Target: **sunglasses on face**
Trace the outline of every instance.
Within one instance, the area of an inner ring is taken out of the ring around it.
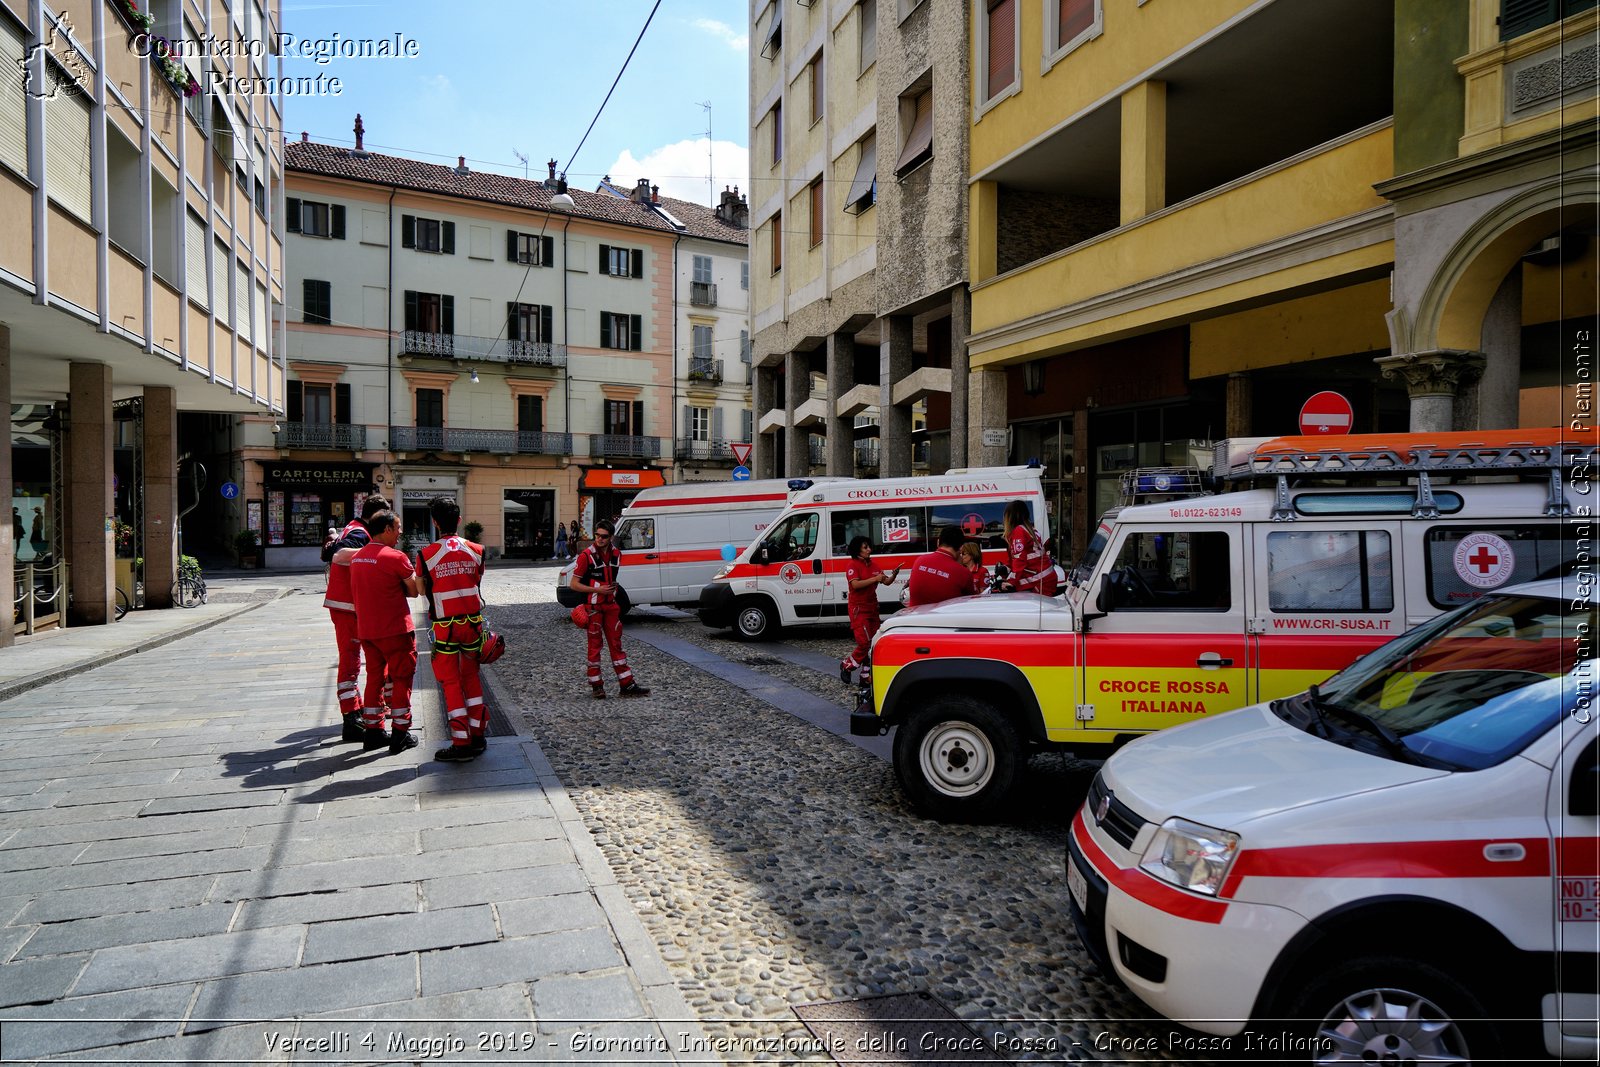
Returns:
[[[610,539],[611,535],[607,533],[595,533],[595,540],[606,539]]]

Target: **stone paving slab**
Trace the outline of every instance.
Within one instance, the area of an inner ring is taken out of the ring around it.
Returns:
[[[371,957],[404,952],[449,948],[498,941],[500,934],[491,908],[485,904],[469,907],[452,908],[401,915],[388,915],[321,923],[311,927],[306,939],[302,963],[311,964]]]
[[[622,966],[625,961],[608,928],[590,928],[582,930],[559,932],[422,954],[420,961],[421,990],[424,996],[476,988],[485,985]]]
[[[195,991],[195,986],[168,986],[155,990],[140,990],[85,997],[72,997],[45,1005],[34,1005],[0,1010],[0,1027],[4,1030],[6,1058],[28,1059],[155,1038],[175,1036]]]
[[[97,951],[73,991],[79,995],[149,987],[174,982],[189,982],[251,972],[294,967],[305,939],[305,930],[298,927],[276,927],[267,929],[186,938],[182,940],[128,945]]]
[[[17,952],[17,958],[66,953],[223,933],[228,927],[237,909],[233,904],[178,908],[130,915],[122,914],[46,924],[38,927]]]

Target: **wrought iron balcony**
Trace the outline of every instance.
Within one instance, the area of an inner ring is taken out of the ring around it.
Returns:
[[[366,449],[366,429],[365,425],[295,422],[285,422],[274,436],[276,447],[280,449],[298,448],[359,451]]]
[[[700,357],[692,357],[689,364],[688,377],[690,381],[705,381],[715,383],[721,383],[723,379],[723,360]]]
[[[596,434],[590,436],[592,457],[643,458],[659,458],[661,451],[661,441],[658,437],[608,434]]]
[[[445,359],[464,359],[539,366],[566,366],[567,350],[564,344],[410,330],[402,331],[402,354]]]
[[[572,455],[572,435],[568,433],[538,432],[409,426],[390,426],[390,450],[396,452],[422,451],[468,453]]]
[[[880,464],[880,441],[873,440],[855,443],[855,462],[858,468],[867,469],[877,469]]]
[[[702,282],[691,282],[690,301],[692,306],[709,307],[716,307],[718,302],[717,293],[717,287],[714,283]]]
[[[808,437],[808,446],[809,462],[812,467],[819,467],[826,464],[826,438],[811,433]]]
[[[676,441],[675,458],[681,460],[734,464],[734,458],[726,440],[722,438],[699,440],[691,438],[681,438]]]

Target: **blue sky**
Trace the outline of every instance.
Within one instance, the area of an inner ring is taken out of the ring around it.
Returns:
[[[285,77],[337,76],[343,85],[341,95],[285,97],[285,128],[291,140],[304,131],[324,143],[350,144],[355,114],[362,113],[367,149],[452,165],[463,154],[472,168],[522,175],[517,150],[528,157],[527,175],[542,179],[553,156],[573,184],[592,190],[604,173],[626,186],[647,177],[668,195],[708,203],[707,168],[714,168],[716,192],[726,184],[748,189],[748,89],[747,0],[662,0],[633,59],[581,150],[572,157],[652,9],[653,0],[459,0],[447,4],[401,0],[379,3],[283,0],[283,32],[299,39],[378,39],[400,34],[417,41],[417,58],[331,58],[324,66],[302,57],[284,61]],[[706,101],[711,103],[712,154],[708,161]]]

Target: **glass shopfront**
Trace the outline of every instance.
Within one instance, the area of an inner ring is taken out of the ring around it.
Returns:
[[[1026,463],[1036,459],[1044,468],[1042,483],[1051,530],[1057,545],[1056,554],[1058,558],[1068,555],[1066,548],[1070,546],[1073,510],[1073,494],[1074,446],[1072,417],[1065,416],[1034,422],[1017,424],[1014,429],[1012,462]]]
[[[506,557],[511,558],[549,559],[554,555],[554,528],[556,520],[555,489],[517,488],[504,490],[502,504]]]
[[[325,464],[263,460],[266,562],[268,566],[298,564],[320,559],[320,552],[329,528],[340,529],[359,512],[360,503],[373,488],[373,464]],[[271,550],[316,550],[312,555],[303,551],[275,553]]]

